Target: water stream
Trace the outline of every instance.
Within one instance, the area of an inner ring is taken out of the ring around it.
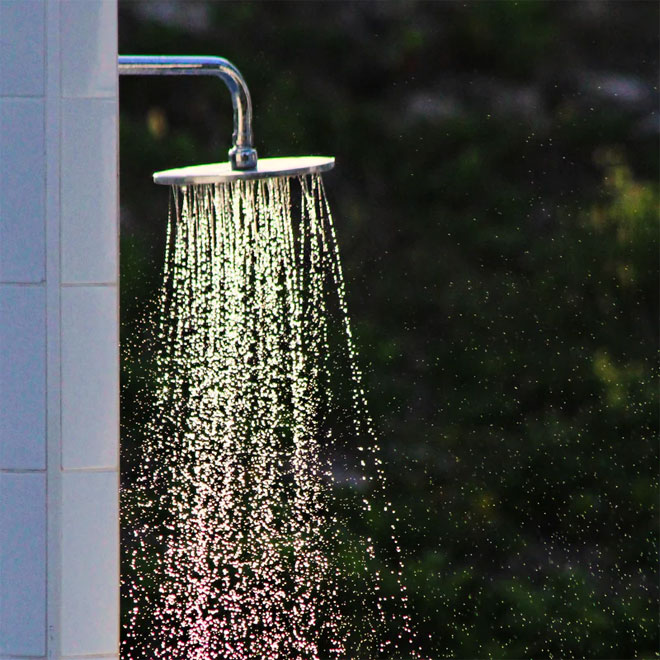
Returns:
[[[152,341],[155,366],[152,385],[143,402],[149,422],[140,445],[137,476],[123,494],[122,511],[128,557],[122,592],[131,606],[122,644],[122,658],[250,659],[411,657],[414,653],[396,539],[392,532],[384,560],[369,535],[375,509],[393,525],[396,517],[388,501],[378,445],[368,414],[350,326],[337,241],[321,179],[319,175],[173,189],[164,271]]]

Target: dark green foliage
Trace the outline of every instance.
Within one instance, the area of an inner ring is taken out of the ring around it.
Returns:
[[[257,147],[261,155],[336,154],[337,169],[325,177],[343,252],[350,307],[374,419],[379,429],[406,562],[406,582],[424,651],[431,657],[481,658],[566,657],[615,658],[658,657],[658,444],[657,427],[658,249],[657,4],[644,2],[181,2],[179,17],[206,16],[198,28],[156,20],[158,2],[120,2],[121,52],[219,54],[235,62],[246,77],[254,98]],[[226,91],[216,81],[139,79],[122,81],[122,304],[126,346],[145,301],[153,292],[162,260],[168,191],[150,184],[152,170],[225,159],[231,133],[231,109]],[[135,353],[127,349],[124,364],[126,442],[139,437],[140,413],[131,407],[135,390]],[[374,537],[386,543],[389,525],[373,520]]]

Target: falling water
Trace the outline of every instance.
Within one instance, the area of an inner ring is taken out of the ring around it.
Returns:
[[[141,444],[138,473],[122,504],[129,560],[122,589],[131,608],[124,633],[123,658],[249,659],[409,657],[414,654],[397,542],[391,534],[389,563],[380,558],[367,528],[377,506],[394,522],[395,515],[386,499],[378,446],[367,411],[347,312],[343,279],[335,234],[321,179],[317,176],[174,188],[154,345],[156,382],[145,401],[150,421]]]

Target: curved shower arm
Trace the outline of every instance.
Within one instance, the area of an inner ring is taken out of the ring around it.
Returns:
[[[118,58],[118,70],[120,75],[213,75],[219,77],[229,89],[232,98],[234,128],[232,138],[232,147],[228,153],[233,170],[247,170],[257,168],[257,153],[253,146],[251,97],[243,76],[235,66],[224,58],[211,56],[181,56],[121,55]]]

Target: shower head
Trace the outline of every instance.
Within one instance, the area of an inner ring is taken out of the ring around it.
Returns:
[[[308,174],[324,172],[334,167],[334,158],[318,156],[305,156],[301,157],[290,157],[259,159],[255,168],[246,170],[234,170],[228,162],[222,163],[199,165],[168,170],[154,173],[153,177],[154,183],[168,185],[185,185],[226,183],[241,180],[252,180],[276,177],[298,176]]]
[[[229,182],[239,180],[251,180],[275,177],[296,176],[326,171],[334,167],[334,158],[315,156],[264,159],[258,160],[256,151],[253,146],[252,121],[252,110],[250,94],[244,79],[236,67],[224,58],[201,56],[180,56],[120,55],[118,59],[118,70],[120,75],[213,75],[219,77],[226,85],[230,91],[234,113],[234,128],[228,162],[192,166],[153,173],[154,181],[159,184],[180,186]]]

